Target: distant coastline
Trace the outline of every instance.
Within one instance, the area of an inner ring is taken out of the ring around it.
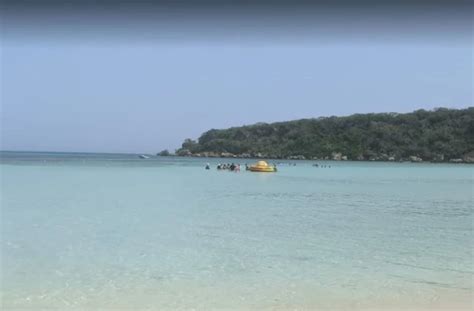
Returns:
[[[197,141],[188,138],[183,142],[182,147],[175,151],[175,155],[189,157],[216,157],[246,159],[251,158],[262,159],[358,161],[418,162],[453,163],[474,163],[474,106],[464,109],[455,109],[439,108],[431,111],[421,110],[403,114],[395,113],[359,114],[343,117],[328,117],[271,123],[259,123],[247,126],[234,127],[227,129],[212,129],[202,134]],[[166,156],[174,155],[167,150],[163,150],[157,155]]]
[[[427,161],[419,158],[390,160],[380,159],[367,160],[363,159],[362,160],[354,159],[341,159],[325,158],[317,159],[319,158],[308,159],[301,157],[296,156],[292,157],[284,158],[261,157],[253,156],[248,157],[244,156],[236,155],[225,155],[227,156],[217,155],[194,154],[188,155],[179,155],[171,153],[170,155],[164,156],[157,154],[158,157],[183,158],[194,158],[213,159],[217,158],[247,160],[277,160],[282,161],[286,160],[297,161],[321,161],[344,162],[377,162],[400,163],[404,163],[408,162],[415,163],[436,163],[469,164],[474,164],[474,160],[470,158],[467,161],[463,159],[452,159],[449,161]]]
[[[405,159],[397,161],[387,160],[363,160],[325,159],[308,159],[295,157],[284,159],[285,158],[255,157],[241,157],[238,155],[221,155],[215,154],[208,155],[204,154],[178,155],[174,153],[169,153],[168,155],[164,156],[158,154],[154,155],[153,153],[124,153],[102,152],[73,152],[65,151],[61,152],[57,151],[35,151],[13,150],[0,150],[0,159],[7,157],[10,158],[15,158],[16,155],[49,155],[59,157],[75,156],[81,158],[87,159],[88,158],[96,158],[101,156],[121,157],[125,156],[127,160],[134,159],[139,159],[141,155],[146,155],[145,160],[156,158],[180,158],[184,159],[189,158],[199,158],[204,160],[221,159],[230,159],[252,161],[250,162],[261,160],[268,160],[280,162],[289,161],[309,161],[313,162],[318,161],[328,161],[335,162],[339,161],[344,162],[350,161],[363,162],[377,162],[400,163],[412,162],[413,163],[443,163],[466,164],[474,164],[474,162],[456,161],[446,161],[442,162],[426,161],[414,161],[410,159]]]

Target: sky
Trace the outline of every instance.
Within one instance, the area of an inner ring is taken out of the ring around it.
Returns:
[[[390,6],[379,8],[368,2],[362,8],[343,4],[336,6],[321,2],[317,5],[272,6],[218,6],[211,3],[206,6],[173,7],[150,3],[138,7],[124,1],[119,8],[111,2],[63,7],[52,1],[41,7],[20,0],[20,5],[10,4],[2,16],[1,75],[1,150],[154,153],[164,149],[175,150],[187,137],[195,139],[206,130],[256,123],[372,112],[403,112],[440,107],[463,108],[473,105],[473,82],[472,17],[460,1],[458,6]]]

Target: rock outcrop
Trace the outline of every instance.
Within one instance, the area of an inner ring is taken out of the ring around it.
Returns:
[[[423,160],[423,159],[417,156],[412,155],[412,156],[409,157],[409,160],[412,162],[422,162]]]
[[[467,163],[474,163],[474,151],[472,151],[468,153],[463,156],[463,161]]]

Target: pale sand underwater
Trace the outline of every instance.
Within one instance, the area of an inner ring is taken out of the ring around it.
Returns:
[[[13,153],[1,158],[1,310],[337,310],[473,310],[473,165],[389,163],[328,162],[332,168],[314,168],[312,162],[296,161],[297,166],[279,165],[279,173],[272,174],[219,172],[214,167],[220,159],[155,158],[144,160],[128,155],[26,154]],[[210,161],[213,169],[204,171],[204,164]]]

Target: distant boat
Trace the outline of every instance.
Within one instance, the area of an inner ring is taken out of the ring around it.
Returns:
[[[148,159],[151,157],[141,154],[143,155],[139,155],[139,158],[144,159]]]
[[[265,161],[259,161],[255,164],[250,166],[249,169],[252,172],[277,172],[277,169],[275,165],[271,166]]]

